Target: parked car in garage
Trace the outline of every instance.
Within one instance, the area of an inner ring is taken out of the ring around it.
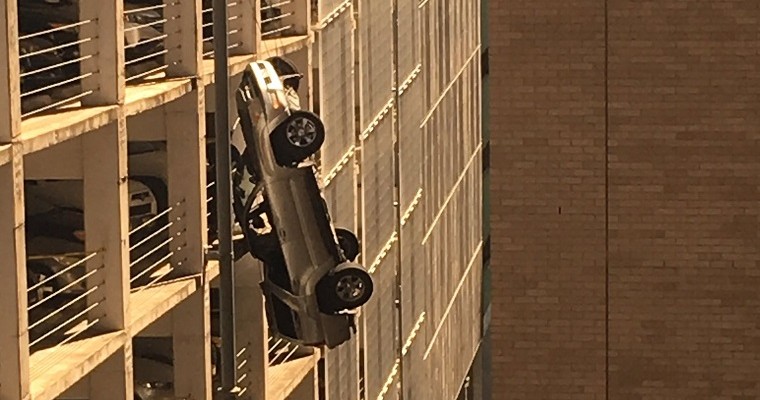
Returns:
[[[79,0],[18,0],[19,33],[22,38],[43,39],[53,45],[44,47],[46,53],[55,54],[66,79],[75,79],[81,74],[78,60],[81,56],[79,49],[79,29],[82,24],[79,14]],[[127,60],[141,60],[127,65],[127,78],[146,68],[161,65],[162,61],[163,40],[161,40],[163,33],[161,10],[152,8],[127,0],[124,4],[124,26],[125,56]]]
[[[68,295],[75,295],[85,290],[83,285],[70,286],[82,273],[82,268],[61,274],[69,266],[84,258],[86,233],[84,227],[84,212],[82,208],[82,181],[62,180],[27,181],[25,188],[25,194],[27,207],[26,226],[27,267],[30,286],[42,280],[47,280],[47,284],[34,293],[30,293],[30,302],[40,300],[45,294],[65,289]],[[135,179],[128,180],[130,228],[134,228],[152,219],[159,212],[156,198],[148,187]]]
[[[41,345],[54,340],[87,318],[84,312],[87,306],[85,298],[92,288],[86,263],[92,256],[85,252],[86,232],[84,226],[84,213],[82,209],[82,181],[62,180],[27,181],[25,185],[26,215],[25,225],[27,265],[27,287],[31,341],[36,343],[39,338]],[[130,212],[130,226],[135,227],[154,218],[157,210],[155,199],[147,187],[134,180],[129,180]],[[136,273],[145,269],[146,263],[133,268]],[[75,320],[71,317],[75,315],[79,315]]]
[[[353,262],[359,252],[359,244],[355,235],[347,230],[334,228],[316,176],[316,168],[309,158],[318,151],[324,140],[324,127],[320,118],[314,114],[300,109],[297,94],[286,88],[271,61],[258,61],[248,65],[236,93],[236,103],[246,147],[243,163],[249,166],[254,186],[233,198],[236,217],[243,228],[252,255],[264,262],[265,270],[262,286],[266,299],[267,315],[270,327],[278,334],[300,344],[333,348],[350,339],[354,323],[353,310],[368,302],[373,290],[372,278],[362,266]]]
[[[41,36],[19,40],[19,59],[21,79],[21,104],[22,112],[25,113],[52,103],[69,89],[72,85],[59,85],[70,76],[65,65],[61,65],[62,56],[59,51],[43,51],[56,47],[53,43]]]

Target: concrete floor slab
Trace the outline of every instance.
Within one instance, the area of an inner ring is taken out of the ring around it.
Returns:
[[[30,358],[30,386],[31,398],[35,400],[47,400],[54,399],[89,373],[125,344],[129,339],[127,333],[122,331],[98,335],[91,338],[74,341],[58,346],[38,351],[32,354]]]
[[[192,276],[190,277],[180,278],[169,282],[157,284],[150,287],[134,289],[130,295],[130,333],[133,337],[149,325],[157,320],[182,301],[194,293],[198,286],[198,276]]]
[[[21,134],[16,139],[22,146],[23,155],[38,151],[78,136],[84,133],[95,130],[116,120],[118,113],[118,106],[99,106],[95,107],[67,107],[48,114],[33,116],[21,121]]]
[[[219,275],[220,270],[219,269],[219,264],[218,260],[210,260],[207,262],[206,269],[206,279],[209,283],[210,282],[217,278]]]
[[[0,165],[3,165],[10,162],[12,157],[11,154],[11,145],[9,144],[7,145],[0,145]]]
[[[259,59],[264,59],[275,56],[280,56],[295,52],[308,46],[313,40],[313,35],[299,35],[297,36],[292,36],[261,40],[261,50],[259,53]]]
[[[193,90],[192,78],[168,78],[158,77],[154,80],[150,80],[144,83],[127,85],[125,95],[125,110],[126,116],[134,115],[163,105],[177,99]]]
[[[233,76],[242,72],[248,64],[256,59],[256,55],[238,55],[229,57],[229,64],[230,76]],[[202,80],[204,85],[209,85],[213,84],[215,79],[214,74],[214,59],[203,59],[203,73]]]
[[[313,369],[315,368],[320,356],[318,350],[315,354],[289,361],[284,363],[269,367],[267,371],[266,394],[266,400],[284,400],[294,391],[309,373]]]

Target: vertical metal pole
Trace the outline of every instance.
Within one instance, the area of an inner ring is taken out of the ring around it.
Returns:
[[[213,0],[213,27],[215,94],[216,177],[217,219],[219,250],[220,278],[220,317],[222,341],[221,364],[222,398],[234,399],[233,391],[236,385],[236,371],[234,313],[234,277],[233,273],[231,199],[231,183],[230,168],[231,162],[230,147],[229,110],[229,94],[227,26],[227,0]]]
[[[392,21],[392,43],[393,107],[392,117],[393,129],[393,161],[395,221],[395,227],[398,237],[398,241],[395,246],[394,255],[396,259],[395,282],[394,286],[395,294],[395,325],[396,346],[395,353],[398,360],[399,373],[396,388],[396,398],[403,400],[404,396],[405,357],[402,353],[404,342],[404,333],[403,318],[404,314],[403,303],[403,274],[402,269],[406,267],[402,263],[402,251],[405,237],[402,233],[402,226],[401,222],[404,204],[401,204],[400,147],[400,115],[402,111],[400,107],[400,93],[399,89],[402,82],[399,73],[399,34],[398,30],[399,8],[399,0],[392,0],[392,11],[391,15]]]

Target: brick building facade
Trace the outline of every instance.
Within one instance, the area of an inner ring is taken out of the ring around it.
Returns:
[[[491,332],[494,399],[755,399],[760,398],[760,153],[760,5],[756,0],[687,1],[491,0],[489,15],[490,147],[492,311]]]

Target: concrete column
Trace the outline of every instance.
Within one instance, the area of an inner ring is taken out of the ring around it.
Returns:
[[[260,14],[260,0],[237,0],[239,6],[231,8],[231,11],[240,16],[240,18],[230,22],[230,29],[239,29],[239,32],[232,36],[237,38],[241,45],[230,50],[230,55],[236,55],[255,54],[258,47],[258,42],[260,33],[257,22]]]
[[[8,143],[19,134],[20,126],[20,89],[17,20],[17,2],[13,0],[0,0],[0,9],[4,10],[0,16],[0,143]]]
[[[134,389],[132,361],[132,345],[131,341],[127,341],[124,346],[99,365],[90,373],[89,386],[89,398],[93,400],[105,399],[112,400],[134,400]]]
[[[244,347],[247,348],[238,361],[238,366],[245,361],[245,366],[239,370],[238,376],[245,374],[246,378],[241,381],[240,386],[246,390],[241,400],[262,400],[261,394],[266,393],[266,365],[268,365],[268,337],[267,326],[264,309],[264,301],[259,284],[262,278],[261,264],[248,255],[235,262],[235,279],[236,289],[235,298],[236,320],[236,339],[238,350]]]
[[[94,56],[81,62],[81,75],[92,73],[93,75],[82,79],[82,91],[93,90],[92,95],[83,98],[82,103],[86,105],[99,105],[122,104],[124,100],[125,84],[124,59],[124,25],[123,0],[79,0],[79,15],[80,21],[92,21],[79,27],[80,40],[91,39],[80,45],[80,53],[82,57],[90,55]]]
[[[3,310],[4,317],[0,325],[0,386],[0,400],[28,399],[29,393],[29,346],[27,310],[24,226],[24,204],[22,154],[17,154],[13,148],[13,162],[0,166],[0,276],[4,276],[4,289],[0,291],[0,310]]]
[[[201,288],[180,304],[172,313],[173,346],[174,358],[174,388],[176,397],[197,400],[212,399],[210,339],[211,334],[210,325],[209,286],[206,282]]]
[[[127,164],[126,122],[123,117],[115,122],[82,136],[84,184],[84,209],[86,240],[85,247],[87,252],[99,252],[100,256],[93,258],[88,264],[88,270],[102,267],[102,273],[94,274],[88,285],[101,284],[101,288],[93,293],[90,302],[101,301],[101,305],[92,311],[94,317],[100,318],[98,328],[111,331],[125,330],[129,321],[129,303],[130,285],[128,239]],[[131,341],[94,370],[90,382],[90,399],[133,400]]]
[[[84,188],[84,209],[86,240],[85,246],[87,253],[98,252],[100,256],[94,257],[88,265],[88,269],[102,268],[102,273],[93,275],[92,284],[102,284],[102,288],[93,294],[92,301],[104,301],[93,312],[101,319],[99,327],[108,330],[125,330],[129,316],[128,309],[130,286],[128,239],[127,160],[126,121],[121,117],[115,122],[82,136]]]
[[[200,76],[202,72],[202,8],[201,1],[189,1],[163,0],[165,5],[164,14],[166,20],[164,31],[170,33],[164,42],[168,52],[165,57],[168,68],[167,76]]]
[[[264,50],[262,46],[261,23],[261,0],[254,0],[254,10],[253,14],[255,42],[254,53],[257,54]]]
[[[200,88],[165,106],[165,125],[167,140],[168,190],[169,205],[175,208],[169,215],[174,222],[170,230],[174,238],[172,245],[174,253],[171,260],[179,275],[201,273],[205,266],[205,258],[204,254],[207,241],[205,121],[203,87]]]

